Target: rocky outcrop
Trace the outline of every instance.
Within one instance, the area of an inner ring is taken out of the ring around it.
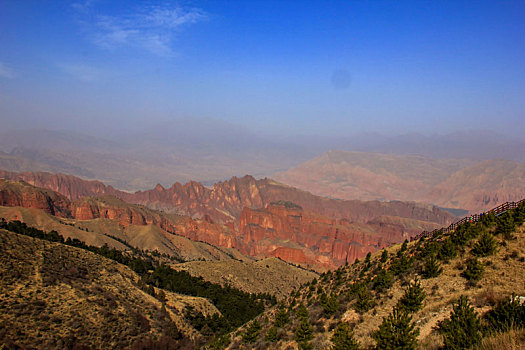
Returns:
[[[302,207],[289,202],[272,203],[261,209],[244,208],[239,220],[239,234],[236,247],[242,252],[253,255],[272,256],[278,257],[289,262],[300,264],[317,269],[338,267],[346,262],[352,262],[357,258],[362,258],[369,252],[373,252],[392,244],[400,242],[425,228],[425,224],[412,220],[404,223],[408,230],[393,219],[386,223],[371,222],[366,224],[354,223],[344,219],[339,220],[321,216],[305,210]]]
[[[97,196],[108,194],[119,198],[129,203],[140,204],[157,210],[200,218],[206,215],[214,221],[224,223],[237,220],[240,216],[243,208],[261,208],[271,203],[283,200],[294,202],[310,212],[336,219],[347,219],[353,222],[365,223],[380,216],[395,216],[432,222],[444,225],[449,224],[455,217],[451,214],[431,205],[424,205],[412,202],[393,202],[346,200],[340,200],[325,198],[267,179],[258,180],[248,175],[241,178],[234,177],[227,181],[217,183],[210,189],[200,183],[192,181],[185,184],[176,183],[167,189],[158,184],[154,189],[132,193],[116,190],[97,181],[87,181],[70,175],[43,173],[18,173],[0,172],[0,177],[17,180],[23,180],[36,186],[52,189],[74,200],[84,196]]]
[[[23,182],[18,182],[0,179],[0,206],[18,206],[22,207],[40,209],[52,215],[67,217],[71,214],[69,205],[70,203],[67,198],[53,191],[38,188]]]
[[[158,211],[142,205],[128,203],[114,196],[84,197],[72,202],[64,196],[51,190],[38,188],[24,182],[4,180],[0,184],[0,204],[8,206],[19,206],[42,209],[53,215],[81,220],[105,219],[114,221],[125,227],[132,225],[153,225],[165,230],[168,240],[176,235],[222,247],[235,248],[248,255],[260,257],[274,256],[290,262],[316,269],[333,268],[362,257],[370,252],[401,241],[426,229],[432,229],[441,225],[432,221],[445,221],[448,216],[436,208],[430,208],[410,203],[390,203],[329,200],[274,183],[270,180],[256,180],[248,176],[215,185],[211,190],[194,181],[184,185],[176,184],[167,190],[158,184],[154,190],[129,194],[118,192],[119,196],[146,202],[151,206],[162,208],[169,199],[174,203],[183,205],[186,209],[194,213],[193,217]],[[47,180],[45,176],[33,176],[33,181],[43,181],[48,184],[67,183]],[[61,186],[63,190],[68,189],[69,193],[88,193],[88,188],[72,192],[70,186]],[[91,189],[103,192],[112,188],[102,187],[95,183]],[[300,203],[281,200],[288,197],[296,198]],[[422,218],[417,220],[409,217]],[[393,215],[380,215],[386,213]]]

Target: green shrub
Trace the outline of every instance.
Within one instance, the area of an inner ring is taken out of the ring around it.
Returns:
[[[421,309],[424,300],[426,296],[425,290],[421,287],[420,281],[415,281],[411,283],[405,291],[405,293],[398,303],[398,307],[403,309],[409,312],[416,312]]]
[[[484,257],[492,255],[497,251],[497,243],[492,234],[486,231],[481,235],[481,236],[474,246],[472,253],[477,256]]]
[[[451,238],[447,238],[449,239],[444,240],[441,246],[438,251],[437,257],[441,260],[443,261],[447,261],[456,257],[457,253],[456,245],[455,244]]]
[[[413,268],[414,262],[413,258],[410,258],[406,256],[407,255],[402,253],[402,254],[397,257],[392,263],[390,270],[397,276],[404,274],[408,272]]]
[[[306,319],[306,321],[309,317],[309,313],[307,309],[303,303],[301,303],[298,307],[296,311],[296,313],[297,317],[301,320]]]
[[[422,274],[423,278],[427,279],[436,277],[440,275],[442,273],[443,269],[440,265],[439,261],[437,260],[435,256],[432,255],[425,260],[422,270]]]
[[[282,306],[277,313],[276,313],[274,325],[277,327],[281,328],[289,322],[289,318],[288,314],[284,308]]]
[[[279,338],[278,334],[277,327],[273,326],[274,327],[270,327],[265,336],[265,340],[269,342],[276,342]]]
[[[406,310],[395,307],[388,317],[384,318],[382,323],[379,327],[379,329],[372,333],[372,338],[376,341],[377,349],[416,349],[417,345],[417,338],[419,331],[412,322],[412,318]]]
[[[299,343],[304,343],[309,341],[314,338],[313,337],[313,332],[312,327],[307,319],[302,319],[299,325],[296,330],[294,339]]]
[[[377,275],[375,277],[373,281],[373,289],[379,292],[382,292],[388,289],[392,286],[394,282],[394,278],[392,274],[388,270],[382,269],[381,269]]]
[[[382,252],[380,260],[382,264],[383,263],[387,262],[389,254],[387,250],[385,249],[383,249]]]
[[[337,326],[331,339],[333,345],[332,350],[359,350],[359,345],[358,341],[354,337],[354,335],[351,328],[349,324],[344,321]]]
[[[259,335],[260,329],[261,331],[261,326],[257,320],[254,320],[247,329],[243,336],[243,341],[246,343],[254,343],[257,339]]]
[[[482,338],[481,330],[482,328],[479,317],[470,304],[467,297],[461,296],[457,303],[453,305],[453,310],[449,318],[442,321],[438,324],[438,330],[443,336],[445,349],[467,349],[479,344]]]
[[[476,258],[472,258],[467,261],[467,265],[465,271],[462,272],[461,275],[468,280],[474,282],[478,281],[482,278],[484,271],[485,267],[483,263],[482,263]]]
[[[365,287],[362,287],[357,293],[357,299],[354,305],[354,309],[359,313],[362,314],[366,312],[371,309],[374,305],[375,304],[373,300],[369,290]]]
[[[501,302],[492,310],[489,311],[485,316],[485,318],[488,322],[493,330],[506,332],[512,328],[525,327],[525,305],[521,305],[518,298],[514,294],[512,297]]]
[[[339,303],[336,296],[332,295],[328,298],[327,299],[326,294],[323,293],[324,297],[325,295],[325,300],[321,302],[321,304],[323,311],[326,315],[332,315],[336,313],[339,307]]]
[[[496,218],[497,227],[496,232],[497,234],[501,234],[504,238],[508,240],[513,238],[514,237],[513,232],[515,231],[516,227],[513,216],[509,211],[508,211],[501,215]]]

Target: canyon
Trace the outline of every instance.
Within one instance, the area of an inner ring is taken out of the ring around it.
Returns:
[[[124,228],[134,225],[159,227],[168,240],[181,236],[194,241],[204,242],[218,247],[233,248],[244,254],[257,257],[277,257],[289,262],[317,270],[326,270],[363,257],[368,253],[401,241],[424,230],[435,228],[454,220],[452,215],[435,207],[401,202],[384,203],[376,202],[342,201],[322,198],[275,182],[269,179],[257,180],[248,176],[219,183],[210,189],[197,182],[191,182],[184,185],[176,184],[169,189],[158,186],[152,190],[132,194],[117,190],[98,181],[87,181],[70,175],[42,173],[27,173],[19,174],[3,172],[1,176],[14,179],[0,181],[0,205],[36,208],[58,217],[73,218],[79,221],[102,219],[113,221]],[[147,205],[128,203],[125,199]]]

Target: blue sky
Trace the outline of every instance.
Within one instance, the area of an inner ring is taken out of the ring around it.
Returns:
[[[525,1],[255,1],[0,1],[0,122],[6,126],[63,128],[100,132],[122,128],[131,130],[158,121],[198,118],[219,120],[264,134],[277,135],[314,134],[341,136],[358,132],[375,131],[388,134],[449,132],[464,128],[490,129],[520,137],[525,129]]]

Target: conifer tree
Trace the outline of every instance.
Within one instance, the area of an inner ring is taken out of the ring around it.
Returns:
[[[336,296],[335,295],[331,295],[328,299],[327,297],[325,302],[321,304],[324,313],[328,315],[331,315],[336,313],[339,307],[339,303]],[[325,297],[327,296],[324,293]]]
[[[476,258],[474,258],[467,261],[467,266],[465,270],[461,274],[463,277],[470,281],[475,282],[481,279],[483,275],[484,271],[484,265]]]
[[[513,238],[513,231],[514,233],[516,227],[514,221],[513,216],[508,212],[505,213],[497,217],[496,222],[497,222],[497,226],[496,233],[499,234],[503,235],[504,239],[508,240]]]
[[[265,339],[267,341],[271,342],[275,342],[278,340],[278,336],[277,327],[273,326],[271,327],[270,327],[266,334]]]
[[[359,345],[358,341],[354,337],[354,335],[351,328],[349,324],[344,321],[337,326],[331,339],[332,343],[333,343],[332,350],[359,350]]]
[[[301,320],[306,319],[307,321],[310,315],[307,309],[303,303],[301,303],[298,307],[296,313],[297,317]]]
[[[374,279],[373,282],[373,289],[379,292],[382,292],[388,289],[393,285],[394,281],[394,279],[392,275],[389,271],[385,269],[381,269],[377,274]]]
[[[449,238],[444,240],[438,252],[438,258],[443,261],[448,261],[449,259],[453,259],[457,254],[457,250],[455,244],[451,238]]]
[[[285,307],[281,307],[278,312],[277,312],[275,317],[275,321],[274,325],[279,328],[281,328],[289,322],[289,318],[288,314],[284,308]]]
[[[312,327],[309,322],[308,319],[302,319],[299,325],[296,330],[295,335],[295,340],[304,348],[313,337],[313,332]]]
[[[389,255],[387,250],[383,248],[380,260],[382,263],[386,263],[388,259],[388,257]]]
[[[472,253],[477,256],[484,257],[492,255],[497,251],[497,243],[492,234],[487,231],[485,231],[481,236],[474,246]]]
[[[443,336],[445,349],[468,349],[480,343],[482,338],[481,329],[481,323],[479,317],[470,304],[467,297],[461,296],[457,303],[453,305],[453,310],[449,318],[440,322],[438,326],[438,330]]]
[[[427,279],[436,277],[440,275],[442,273],[443,269],[440,265],[440,264],[434,255],[432,255],[426,259],[423,266],[422,273],[423,278]]]
[[[362,314],[366,312],[371,309],[374,305],[374,301],[372,299],[370,292],[366,286],[362,286],[357,292],[357,299],[354,305],[355,310],[359,313]]]
[[[416,312],[421,309],[424,300],[426,296],[425,290],[421,287],[420,281],[416,280],[416,281],[412,282],[405,291],[405,293],[398,303],[399,307],[411,313]]]
[[[243,337],[244,342],[247,343],[252,343],[256,341],[259,335],[260,330],[261,326],[257,320],[254,320],[247,329]]]
[[[382,350],[404,349],[411,350],[416,349],[417,345],[417,337],[419,333],[419,329],[416,329],[411,317],[407,311],[396,306],[388,317],[385,317],[378,330],[372,333],[372,338],[376,341],[377,349]]]

